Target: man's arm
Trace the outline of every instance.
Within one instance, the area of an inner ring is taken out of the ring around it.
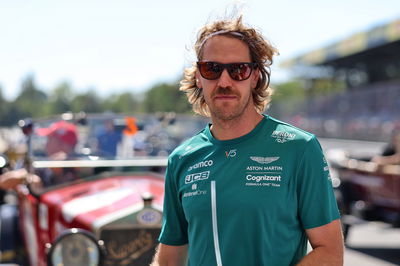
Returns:
[[[319,227],[308,229],[306,231],[308,237],[313,250],[302,259],[298,265],[299,266],[319,265],[320,266],[327,265],[331,266],[335,265],[343,265],[343,254],[344,248],[343,239],[340,221],[341,220],[337,219],[328,224]]]
[[[177,246],[166,245],[161,243],[160,243],[158,247],[153,261],[151,265],[149,266],[182,266],[186,265],[187,261],[187,245]]]
[[[0,188],[6,190],[11,189],[15,189],[17,185],[23,183],[26,179],[28,175],[28,172],[23,167],[22,169],[14,170],[9,171],[1,175],[0,176]]]

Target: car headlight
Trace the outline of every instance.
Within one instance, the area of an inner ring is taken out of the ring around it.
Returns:
[[[67,230],[57,237],[53,245],[49,246],[48,257],[48,265],[53,266],[95,266],[100,265],[104,252],[103,243],[96,240],[93,234],[85,230],[73,228]]]
[[[6,166],[7,165],[7,161],[6,157],[0,154],[0,169]]]

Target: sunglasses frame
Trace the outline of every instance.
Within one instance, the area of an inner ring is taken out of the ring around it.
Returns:
[[[243,81],[248,79],[251,75],[252,71],[258,67],[258,63],[248,62],[239,62],[229,63],[225,64],[211,61],[198,61],[197,63],[197,67],[199,71],[201,76],[205,79],[210,80],[216,80],[220,78],[222,74],[222,72],[226,69],[231,79],[237,81]],[[232,65],[241,65],[239,64],[244,64],[249,66],[250,68],[250,72],[246,78],[242,79],[239,80],[233,77],[231,72],[232,68]],[[201,70],[201,65],[206,64],[210,63],[218,65],[221,69],[220,73],[218,74],[216,78],[208,78],[204,76]]]

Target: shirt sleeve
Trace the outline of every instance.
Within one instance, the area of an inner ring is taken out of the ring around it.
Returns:
[[[308,229],[321,226],[329,223],[334,220],[340,218],[336,200],[334,193],[328,165],[323,154],[321,146],[314,136],[310,141],[307,142],[304,151],[297,168],[297,184],[298,202],[299,206],[298,210],[301,221],[304,228]]]
[[[187,229],[188,225],[186,220],[179,195],[178,191],[177,180],[176,176],[173,176],[173,172],[170,159],[169,159],[165,180],[164,202],[163,207],[163,222],[161,232],[159,237],[159,241],[164,244],[169,245],[183,245],[188,243]]]

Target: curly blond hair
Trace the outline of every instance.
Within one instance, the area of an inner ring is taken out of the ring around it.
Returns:
[[[252,91],[252,95],[256,110],[260,113],[264,112],[269,105],[273,91],[269,86],[270,82],[270,67],[273,62],[273,56],[279,53],[277,49],[268,41],[264,38],[260,32],[253,28],[246,26],[242,21],[242,15],[237,18],[231,19],[219,20],[204,26],[199,32],[194,47],[198,61],[202,60],[204,44],[207,40],[216,35],[232,37],[243,41],[248,45],[252,62],[256,63],[261,74],[256,87]],[[185,69],[184,73],[184,77],[180,83],[180,90],[186,93],[189,102],[192,106],[194,112],[203,116],[210,117],[210,111],[205,101],[202,88],[196,87],[196,78],[197,66],[195,63],[190,67]]]

